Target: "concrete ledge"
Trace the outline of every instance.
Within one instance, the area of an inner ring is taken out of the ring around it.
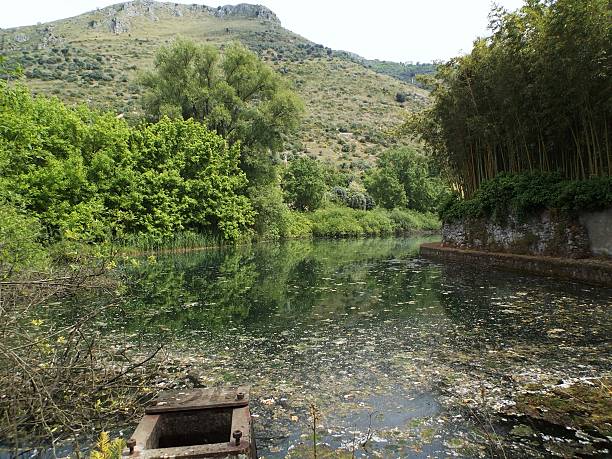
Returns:
[[[496,268],[531,274],[549,276],[603,286],[612,287],[612,262],[595,259],[576,259],[545,257],[481,251],[442,246],[440,243],[428,243],[420,245],[420,252],[422,256],[447,261],[467,263],[490,268]]]

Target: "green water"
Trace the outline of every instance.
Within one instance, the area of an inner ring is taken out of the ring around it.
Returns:
[[[513,387],[524,383],[609,375],[611,366],[609,332],[612,324],[609,309],[612,291],[548,279],[475,269],[466,265],[438,263],[418,257],[418,246],[425,239],[398,238],[365,240],[294,242],[162,256],[125,269],[128,289],[114,319],[99,324],[109,335],[149,344],[165,342],[175,380],[159,383],[159,388],[192,386],[194,379],[205,385],[250,384],[259,455],[268,458],[311,455],[311,404],[319,410],[318,431],[319,451],[338,448],[360,457],[480,457],[494,454],[490,444],[512,428],[477,414],[471,401],[493,410],[512,405]],[[502,448],[509,458],[546,452],[546,437],[527,446],[509,440]]]

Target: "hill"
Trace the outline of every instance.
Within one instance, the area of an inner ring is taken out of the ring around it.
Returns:
[[[302,128],[285,145],[289,153],[304,153],[351,167],[366,168],[379,149],[395,141],[384,134],[393,125],[401,122],[402,113],[422,107],[427,102],[427,92],[402,80],[403,75],[392,76],[401,65],[376,65],[344,51],[335,51],[310,41],[284,28],[274,13],[263,6],[245,4],[215,8],[204,6],[138,0],[111,6],[74,17],[44,24],[0,30],[0,53],[14,64],[20,64],[24,69],[28,85],[36,92],[56,96],[69,103],[87,103],[94,106],[123,113],[129,118],[140,117],[140,89],[136,83],[138,72],[152,66],[155,51],[161,45],[169,43],[178,36],[221,46],[232,41],[240,41],[284,74],[304,100],[306,112]],[[398,92],[407,96],[404,103],[395,102]]]

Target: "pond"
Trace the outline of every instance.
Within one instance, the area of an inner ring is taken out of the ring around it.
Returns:
[[[559,389],[585,384],[592,387],[610,378],[611,363],[610,342],[612,290],[553,280],[430,261],[418,256],[418,244],[432,239],[412,238],[300,241],[158,256],[126,269],[127,289],[115,325],[99,324],[111,334],[151,343],[166,341],[175,380],[159,383],[158,388],[251,384],[252,409],[260,458],[312,457],[313,421],[316,425],[319,458],[340,450],[348,457],[422,457],[542,456],[573,453],[604,455],[611,442],[600,434],[609,427],[610,413],[597,420],[605,427],[587,429],[574,419],[567,422],[573,429],[553,429],[545,414],[526,416],[531,395],[538,394],[542,413],[550,412],[542,398]]]

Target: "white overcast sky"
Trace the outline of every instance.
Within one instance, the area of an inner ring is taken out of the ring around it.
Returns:
[[[429,62],[435,59],[446,59],[462,53],[469,52],[474,39],[487,33],[488,14],[493,4],[491,0],[238,0],[216,1],[212,0],[173,0],[179,3],[197,3],[215,6],[231,3],[258,3],[267,6],[276,13],[285,27],[313,41],[332,48],[355,52],[365,57],[401,61]],[[77,15],[91,10],[120,2],[115,0],[1,0],[0,28],[6,28],[51,21]],[[495,0],[497,4],[511,10],[518,8],[523,4],[523,0]]]

